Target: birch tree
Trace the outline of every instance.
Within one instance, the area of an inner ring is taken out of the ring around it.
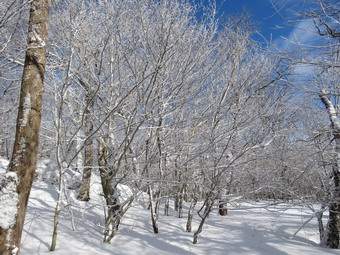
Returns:
[[[327,225],[327,233],[321,233],[324,237],[323,241],[325,245],[331,248],[338,248],[339,244],[340,214],[340,206],[339,202],[340,198],[340,151],[340,122],[335,108],[333,104],[326,94],[325,90],[322,89],[319,95],[322,102],[327,110],[331,122],[332,130],[332,134],[334,138],[335,142],[334,150],[334,154],[332,162],[332,172],[333,188],[331,192],[331,201],[329,205],[329,219]]]
[[[311,71],[313,78],[310,83],[315,86],[311,89],[319,98],[325,108],[329,118],[330,123],[331,143],[333,147],[329,152],[331,160],[331,170],[329,174],[332,181],[329,187],[329,201],[327,205],[329,213],[328,222],[324,230],[323,226],[319,227],[321,239],[321,245],[331,248],[337,249],[339,246],[339,227],[340,223],[339,194],[339,132],[338,97],[338,79],[339,75],[338,66],[339,59],[338,55],[340,32],[340,23],[338,13],[339,8],[338,1],[328,0],[314,1],[309,9],[303,13],[300,13],[299,16],[302,20],[310,22],[312,28],[309,33],[313,33],[318,42],[305,48],[305,54],[302,59],[297,60],[298,64],[303,64],[307,66],[312,66]]]

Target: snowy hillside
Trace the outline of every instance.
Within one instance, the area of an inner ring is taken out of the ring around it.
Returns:
[[[228,216],[218,216],[216,211],[209,217],[197,245],[192,244],[193,233],[185,233],[186,217],[179,219],[174,212],[169,216],[160,215],[160,235],[153,234],[150,219],[150,212],[144,208],[146,203],[142,195],[124,217],[118,235],[112,239],[111,244],[103,244],[102,239],[103,223],[104,219],[103,210],[103,199],[100,195],[100,186],[95,175],[92,187],[92,198],[90,202],[78,202],[71,190],[68,199],[73,202],[64,208],[60,221],[60,226],[56,251],[52,253],[49,249],[52,235],[54,210],[57,196],[56,187],[41,180],[36,181],[31,194],[22,241],[21,255],[40,254],[54,254],[58,255],[79,254],[85,255],[106,254],[160,254],[164,255],[175,254],[231,254],[268,254],[273,255],[294,254],[340,254],[340,250],[331,250],[318,247],[317,221],[313,219],[307,223],[312,214],[309,208],[289,204],[269,205],[263,202],[240,202],[230,206]],[[48,172],[47,164],[40,164],[39,174]],[[197,228],[199,217],[195,214],[193,230]],[[125,186],[121,186],[121,193],[132,191]],[[3,174],[6,163],[3,159],[0,163]],[[293,234],[300,228],[302,229],[295,235]]]

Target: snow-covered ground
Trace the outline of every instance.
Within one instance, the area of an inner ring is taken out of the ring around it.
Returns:
[[[185,233],[186,215],[180,220],[173,211],[171,216],[163,216],[161,211],[159,222],[160,234],[153,234],[150,220],[149,211],[145,209],[146,202],[142,198],[137,201],[124,217],[119,231],[110,244],[103,244],[102,240],[103,224],[103,199],[100,195],[100,186],[94,178],[91,194],[92,198],[90,202],[75,202],[75,194],[71,193],[69,200],[73,203],[72,207],[65,207],[61,217],[57,245],[57,249],[53,253],[49,252],[52,233],[54,211],[57,195],[56,187],[41,180],[36,182],[31,193],[22,240],[21,255],[51,254],[62,255],[75,254],[90,255],[105,254],[158,255],[179,254],[183,255],[196,254],[228,255],[239,254],[255,254],[281,255],[292,254],[296,255],[313,254],[317,255],[326,254],[340,254],[340,250],[331,250],[322,248],[318,246],[319,239],[317,231],[317,223],[315,218],[303,225],[311,216],[313,212],[305,207],[288,204],[273,205],[265,208],[266,202],[249,203],[249,201],[235,204],[229,207],[228,216],[218,216],[216,211],[210,216],[196,245],[192,244],[193,233]],[[200,219],[195,215],[193,226],[194,231],[197,227]],[[4,162],[0,160],[0,169],[4,170]],[[130,190],[126,187],[122,186],[122,192]],[[295,236],[294,233],[303,226]]]

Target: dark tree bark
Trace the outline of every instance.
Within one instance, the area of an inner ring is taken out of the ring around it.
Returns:
[[[18,178],[16,191],[18,194],[18,208],[14,223],[7,229],[0,228],[0,255],[19,254],[21,238],[29,196],[36,168],[41,117],[43,86],[46,57],[46,43],[48,35],[48,22],[49,16],[50,0],[32,0],[30,7],[29,25],[27,46],[21,86],[20,98],[16,128],[15,142],[12,157],[8,168],[8,172],[15,172]]]
[[[115,235],[118,229],[120,223],[121,211],[121,207],[117,200],[116,195],[116,191],[115,187],[113,187],[112,183],[112,179],[115,175],[115,173],[108,165],[108,148],[103,138],[99,138],[98,158],[98,162],[104,198],[105,198],[107,207],[107,214],[105,220],[104,242],[109,244],[111,240]]]
[[[225,206],[225,202],[223,200],[219,200],[219,209],[218,211],[220,216],[227,216],[228,214],[228,210]]]
[[[200,215],[200,212],[203,208],[203,206],[201,209],[198,213],[201,218],[201,220],[197,230],[194,234],[193,239],[193,244],[197,244],[198,238],[203,229],[203,226],[205,222],[213,208],[214,200],[210,195],[208,195],[205,201],[204,206],[205,204],[204,211],[203,215]]]

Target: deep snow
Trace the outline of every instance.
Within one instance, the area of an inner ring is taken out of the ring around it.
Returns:
[[[102,237],[104,216],[103,215],[103,199],[97,177],[95,175],[92,185],[91,202],[80,202],[75,200],[75,195],[70,189],[69,205],[65,207],[60,219],[60,226],[56,250],[52,254],[49,250],[52,234],[54,209],[57,197],[56,186],[47,183],[41,177],[35,182],[31,193],[22,240],[21,251],[22,255],[54,254],[58,255],[79,254],[85,255],[110,254],[166,255],[171,254],[187,255],[192,254],[232,255],[241,254],[267,255],[306,254],[340,254],[340,250],[331,250],[319,247],[319,241],[316,218],[303,225],[312,215],[312,211],[305,206],[290,204],[279,204],[268,206],[269,202],[260,202],[240,201],[229,206],[228,216],[217,216],[217,210],[213,212],[207,221],[196,245],[192,244],[193,233],[185,233],[186,218],[178,218],[173,210],[170,216],[164,216],[161,207],[159,222],[160,234],[153,234],[151,225],[150,212],[145,209],[146,199],[142,195],[124,217],[119,231],[110,244],[103,244]],[[121,192],[123,197],[132,191],[126,186],[121,186]],[[0,174],[3,174],[6,164],[5,160],[0,160]],[[43,174],[47,170],[46,164],[41,164],[38,172]],[[195,214],[193,230],[197,228],[199,221],[197,214]],[[295,235],[293,234],[302,226],[304,227]],[[75,229],[71,230],[74,224]]]

